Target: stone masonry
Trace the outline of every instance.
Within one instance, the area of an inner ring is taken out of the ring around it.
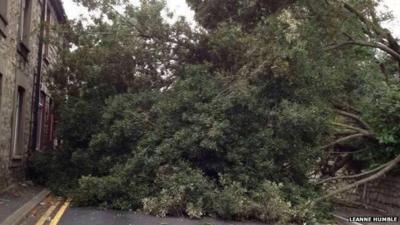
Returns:
[[[394,216],[400,216],[400,177],[400,173],[391,174],[374,181],[359,186],[355,189],[348,193],[347,193],[340,197],[347,202],[352,202],[358,204],[362,204],[364,207],[385,212],[387,214]]]
[[[389,175],[374,182],[366,183],[368,184],[358,187],[358,201],[364,204],[373,208],[379,209],[395,216],[399,216],[400,210],[400,175]]]
[[[28,40],[29,52],[23,55],[20,50],[20,36],[23,12],[21,5],[27,0],[0,0],[0,7],[7,6],[5,15],[0,15],[6,18],[0,18],[0,37],[0,190],[6,187],[12,183],[24,177],[24,171],[32,140],[32,134],[34,133],[32,129],[35,80],[37,73],[38,60],[42,60],[43,69],[42,75],[57,59],[57,53],[63,42],[62,36],[57,34],[53,29],[49,29],[48,35],[57,42],[49,44],[48,50],[45,55],[39,57],[38,53],[39,51],[41,7],[44,5],[45,0],[30,0],[30,10],[29,15],[30,22]],[[56,26],[65,22],[65,15],[60,0],[48,0],[46,9],[45,11],[49,13],[46,17],[50,26]],[[48,95],[48,91],[43,81],[40,86],[42,91]],[[22,96],[22,100],[18,101],[18,96]],[[20,121],[16,122],[19,117]]]

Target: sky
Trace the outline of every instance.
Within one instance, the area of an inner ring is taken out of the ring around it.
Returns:
[[[383,4],[381,5],[380,10],[388,11],[392,11],[394,18],[395,16],[394,20],[386,24],[383,24],[383,25],[391,30],[397,38],[400,38],[400,0],[383,0]]]
[[[174,12],[175,18],[182,16],[186,17],[188,21],[192,23],[194,20],[194,12],[190,9],[185,0],[167,0],[167,6],[170,10],[170,11]],[[71,0],[63,0],[64,7],[67,15],[69,19],[79,19],[80,15],[84,16],[88,14],[87,10],[83,7],[78,5]],[[137,0],[133,0],[134,3],[139,1]]]
[[[400,0],[382,0],[382,4],[379,8],[379,10],[384,11],[390,11],[394,14],[395,19],[389,23],[383,24],[383,26],[389,28],[394,34],[397,38],[400,38]],[[175,17],[182,16],[186,17],[189,22],[193,23],[194,19],[194,13],[187,5],[185,0],[167,0],[167,5],[170,10],[175,13]],[[64,5],[67,15],[69,19],[79,19],[79,15],[87,15],[87,11],[84,7],[76,5],[72,0],[64,0]]]

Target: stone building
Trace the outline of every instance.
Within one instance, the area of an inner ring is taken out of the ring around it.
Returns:
[[[54,126],[54,117],[52,113],[52,102],[45,81],[46,71],[57,61],[57,54],[64,42],[63,36],[55,28],[63,25],[66,19],[61,0],[0,0],[0,190],[18,180],[23,178],[27,160],[32,151],[41,151],[52,145]]]

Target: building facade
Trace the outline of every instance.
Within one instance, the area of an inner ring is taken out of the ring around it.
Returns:
[[[66,19],[61,0],[0,0],[0,190],[20,179],[24,179],[24,172],[29,155],[34,151],[43,151],[46,147],[51,146],[54,134],[54,117],[52,113],[52,102],[46,84],[46,71],[57,61],[58,53],[64,42],[63,35],[55,29],[65,24]]]

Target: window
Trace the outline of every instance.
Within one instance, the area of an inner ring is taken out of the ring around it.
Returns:
[[[0,15],[1,19],[5,22],[7,18],[7,6],[8,0],[0,0]]]
[[[51,35],[50,36],[51,22],[51,14],[50,5],[47,5],[46,18],[45,36],[45,42],[44,57],[46,58],[48,57],[50,41]]]
[[[29,44],[30,34],[31,16],[32,0],[21,0],[21,14],[20,18],[19,35],[19,40],[20,42],[18,51],[26,58],[27,58],[27,54],[29,53]]]
[[[45,92],[41,91],[40,96],[39,104],[38,119],[38,124],[36,140],[37,146],[36,150],[41,151],[45,150],[52,147],[53,146],[54,134],[54,114],[53,110],[54,108],[54,104],[51,98],[46,95]]]
[[[31,0],[22,0],[21,3],[21,12],[20,37],[20,41],[27,45],[27,47],[29,42],[30,28],[30,22],[31,18],[30,14],[31,8]]]
[[[13,150],[14,156],[19,156],[22,154],[23,142],[24,141],[23,136],[23,121],[24,101],[24,94],[25,90],[21,87],[18,87],[18,88],[15,105],[14,125],[13,144]]]
[[[7,16],[8,0],[0,0],[0,35],[4,36],[5,38],[5,29],[8,23],[7,20]]]
[[[39,104],[38,118],[37,136],[36,135],[37,150],[41,150],[43,146],[43,137],[45,121],[45,108],[46,96],[44,92],[42,91],[41,91],[40,95]]]

